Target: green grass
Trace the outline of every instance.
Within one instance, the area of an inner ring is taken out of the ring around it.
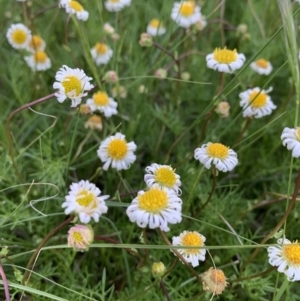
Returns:
[[[266,247],[277,242],[274,238],[261,245],[261,241],[273,230],[282,218],[289,203],[288,196],[292,196],[300,164],[282,144],[280,136],[284,127],[298,125],[299,69],[297,58],[297,41],[299,17],[297,3],[293,3],[291,13],[285,16],[285,29],[277,1],[198,1],[208,22],[203,31],[192,31],[189,35],[170,18],[173,1],[133,0],[131,5],[118,13],[109,13],[100,0],[79,1],[89,13],[89,19],[85,22],[68,17],[64,10],[57,8],[46,9],[54,4],[51,0],[23,2],[0,0],[1,13],[0,24],[3,33],[14,23],[24,23],[36,34],[42,35],[47,44],[46,50],[52,62],[52,68],[44,72],[32,72],[24,60],[25,51],[12,49],[4,34],[0,38],[1,67],[0,84],[1,121],[0,126],[0,221],[1,247],[8,246],[9,254],[0,260],[6,275],[12,300],[70,300],[74,301],[97,300],[167,300],[158,280],[152,278],[151,267],[154,261],[162,261],[169,269],[175,258],[158,231],[146,228],[147,242],[143,245],[139,238],[143,230],[129,221],[125,211],[138,191],[145,189],[144,177],[145,167],[153,163],[171,165],[182,180],[182,223],[171,225],[166,235],[170,241],[184,230],[198,231],[206,237],[207,259],[194,269],[200,275],[213,266],[223,269],[229,284],[218,300],[299,300],[299,289],[296,282],[286,282],[286,276],[275,269],[263,275],[258,274],[270,268]],[[70,108],[70,100],[59,103],[55,97],[16,114],[10,122],[13,150],[13,160],[10,155],[6,124],[11,113],[23,105],[52,93],[56,73],[62,65],[81,69],[111,95],[113,85],[100,82],[107,70],[116,70],[120,79],[118,83],[127,89],[127,98],[115,97],[118,104],[118,114],[108,119],[102,116],[104,130],[91,132],[83,127],[89,116],[80,115],[77,109]],[[91,223],[96,235],[118,239],[118,245],[103,241],[94,241],[87,253],[76,252],[67,245],[67,232],[71,225],[64,227],[49,239],[37,258],[28,284],[21,283],[14,271],[24,274],[31,255],[47,234],[67,219],[61,207],[72,183],[87,179],[101,189],[102,194],[109,195],[108,212],[101,217],[99,223]],[[217,174],[216,188],[208,205],[199,213],[212,188],[213,172],[194,159],[194,150],[209,141],[222,143],[233,148],[238,153],[239,165],[231,172]],[[111,168],[104,172],[96,152],[102,140],[119,131],[125,135],[127,140],[137,144],[136,160],[129,169],[118,172]],[[202,286],[187,267],[178,261],[163,281],[170,300],[211,300],[212,292],[202,292]],[[270,95],[277,108],[271,115],[253,120],[238,142],[246,122],[239,104],[239,94],[249,88],[259,87],[268,89],[271,85],[273,89]],[[206,67],[206,55],[223,46],[245,54],[247,63],[233,74],[224,74],[223,90],[218,94],[220,73]],[[138,42],[151,18],[160,18],[166,26],[167,33],[153,40],[176,56],[190,54],[180,61],[181,72],[188,72],[191,77],[189,81],[178,81],[176,66],[171,57],[154,46],[147,48],[141,47]],[[98,41],[105,41],[115,52],[108,65],[95,66],[88,50]],[[292,241],[300,238],[298,204],[299,199],[283,225],[286,237]],[[275,69],[267,76],[257,74],[248,66],[255,58],[264,58],[270,61]],[[222,118],[214,112],[206,123],[208,114],[220,100],[230,103],[230,114],[228,118]],[[114,42],[102,32],[104,22],[109,22],[121,37]],[[159,80],[153,76],[157,68],[169,68],[166,80]],[[125,248],[135,248],[144,260],[141,264],[137,257],[126,252]],[[239,24],[247,24],[247,33],[239,34],[236,29]],[[252,261],[247,261],[257,246],[260,250]],[[138,93],[141,85],[147,87],[148,93]],[[0,300],[6,300],[1,281]]]

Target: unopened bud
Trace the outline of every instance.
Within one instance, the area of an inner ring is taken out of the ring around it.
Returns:
[[[165,265],[161,262],[155,262],[154,264],[153,262],[152,269],[152,274],[154,278],[161,278],[164,274],[166,270],[166,269]]]
[[[140,37],[139,44],[143,47],[151,47],[153,44],[153,39],[151,35],[147,33],[142,33]]]

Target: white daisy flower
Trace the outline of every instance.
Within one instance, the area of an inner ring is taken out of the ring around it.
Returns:
[[[37,52],[38,51],[44,51],[46,47],[46,43],[45,42],[41,37],[37,35],[33,35],[31,39],[28,44],[27,49],[29,51],[33,53]]]
[[[224,172],[231,171],[238,163],[237,154],[233,150],[226,146],[220,143],[213,143],[209,142],[203,145],[195,150],[194,154],[194,158],[204,164],[205,168],[209,169],[211,166],[211,164],[214,164],[216,168],[220,171]]]
[[[38,51],[28,56],[24,57],[25,60],[29,67],[34,71],[43,71],[47,70],[51,68],[51,61],[50,59],[44,51]]]
[[[59,6],[65,8],[67,14],[75,14],[77,19],[80,20],[85,21],[88,19],[89,15],[89,14],[78,1],[66,0],[60,0],[60,2]]]
[[[31,39],[31,31],[24,25],[20,23],[16,23],[18,24],[12,24],[8,30],[6,34],[8,41],[13,48],[18,49],[26,49]]]
[[[220,72],[231,73],[236,70],[241,68],[243,65],[246,59],[244,55],[245,54],[240,54],[236,52],[236,49],[232,50],[229,50],[225,47],[224,49],[218,48],[215,49],[214,52],[206,56],[207,67],[216,70]]]
[[[174,190],[177,195],[180,195],[181,193],[179,186],[181,186],[180,176],[175,173],[175,169],[174,171],[171,166],[165,165],[161,165],[154,163],[144,169],[148,172],[145,174],[144,179],[148,187],[152,187],[153,185],[157,185],[161,188],[166,187],[166,188]]]
[[[260,88],[256,87],[252,89],[249,89],[239,94],[240,99],[241,97],[240,105],[243,109],[243,116],[246,117],[251,117],[260,118],[267,115],[270,115],[275,108],[276,110],[276,106],[272,101],[270,97],[267,93],[271,92],[272,91],[272,87],[271,87],[267,90],[261,90]]]
[[[91,218],[93,218],[95,222],[98,222],[100,217],[103,213],[106,213],[108,209],[106,205],[104,200],[108,199],[110,195],[105,195],[100,197],[101,191],[94,184],[87,181],[81,180],[80,182],[71,184],[69,194],[65,197],[65,201],[62,205],[62,208],[65,208],[65,214],[67,215],[71,213],[77,214],[81,222],[85,224],[90,222]]]
[[[126,6],[130,6],[131,2],[131,0],[107,0],[104,4],[106,9],[111,12],[117,12],[121,10]]]
[[[273,68],[271,63],[268,61],[264,59],[260,59],[251,63],[250,66],[252,69],[253,70],[259,74],[264,75],[268,75],[272,72]]]
[[[272,246],[268,247],[268,251],[269,263],[273,266],[278,266],[278,272],[284,273],[287,277],[289,281],[300,281],[300,244],[296,241],[292,243],[291,241],[285,238],[281,238],[277,240],[278,246]]]
[[[75,107],[81,103],[82,98],[88,94],[84,92],[91,90],[94,86],[88,82],[92,80],[92,78],[87,76],[83,70],[77,68],[73,69],[65,65],[57,72],[55,77],[56,81],[53,85],[53,88],[60,90],[54,95],[57,97],[58,101],[62,103],[67,98],[71,99],[72,102],[71,107]]]
[[[157,36],[162,35],[166,33],[166,29],[161,21],[157,19],[152,19],[149,23],[146,30],[149,35],[153,36]]]
[[[171,13],[171,17],[178,25],[182,27],[187,28],[196,23],[199,21],[201,17],[200,8],[194,1],[183,1],[179,2],[175,2],[173,5],[172,11]]]
[[[113,55],[113,50],[107,45],[103,43],[96,43],[96,44],[91,50],[91,54],[97,66],[101,65],[102,64],[107,64]]]
[[[154,185],[147,191],[139,191],[137,196],[132,202],[127,209],[126,212],[131,222],[136,222],[139,227],[144,228],[148,225],[150,229],[160,228],[161,230],[166,232],[169,231],[168,223],[173,224],[180,223],[182,219],[181,215],[182,205],[182,200],[176,195],[174,191],[166,188],[161,189],[158,185]]]
[[[288,150],[292,150],[292,156],[295,158],[299,158],[300,156],[300,127],[292,128],[285,127],[282,133],[281,138],[283,145],[287,147]]]
[[[191,246],[199,247],[203,247],[206,239],[203,235],[195,231],[184,231],[178,236],[174,236],[172,239],[172,245],[174,246],[178,246],[193,247]],[[202,248],[190,249],[186,248],[188,249],[176,249],[183,257],[189,264],[190,262],[192,266],[195,267],[199,265],[199,261],[204,261],[205,259],[206,250]],[[176,255],[172,249],[170,250]]]
[[[109,137],[102,141],[99,148],[97,152],[98,156],[102,162],[106,162],[103,166],[103,170],[108,170],[110,165],[117,170],[128,169],[130,166],[136,159],[134,152],[136,149],[136,143],[132,142],[127,143],[124,135],[120,133],[116,133],[115,135]]]
[[[117,108],[118,104],[114,100],[113,98],[109,97],[108,96],[106,92],[99,91],[95,93],[94,93],[92,98],[87,99],[87,103],[90,107],[92,111],[93,112],[97,110],[103,113],[105,117],[109,118],[110,117],[117,114],[118,113]]]

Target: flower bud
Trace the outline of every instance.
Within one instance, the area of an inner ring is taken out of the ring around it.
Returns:
[[[87,115],[91,113],[91,109],[89,105],[87,104],[81,104],[79,110],[80,114],[83,115]]]
[[[245,24],[239,24],[236,29],[237,34],[240,35],[245,35],[243,34],[247,33],[248,29],[248,26]]]
[[[114,83],[118,82],[118,76],[116,72],[112,70],[111,70],[107,72],[106,72],[103,78],[103,80],[104,80],[109,83]]]
[[[110,35],[110,38],[114,41],[116,41],[120,39],[120,35],[118,33],[114,33]]]
[[[143,47],[151,47],[153,44],[153,40],[152,36],[146,33],[142,33],[140,37],[139,44]]]
[[[181,79],[185,81],[189,81],[191,76],[190,73],[186,72],[182,72],[181,75]]]
[[[148,89],[143,85],[140,85],[138,89],[138,92],[141,94],[147,94],[148,93]]]
[[[105,22],[107,23],[104,23],[104,27],[103,28],[105,33],[109,35],[111,35],[115,33],[115,31],[114,27],[112,27],[109,23]]]
[[[215,110],[216,113],[220,115],[221,118],[227,118],[229,115],[230,106],[228,102],[224,101],[220,102],[217,106]]]
[[[165,265],[161,262],[155,262],[154,264],[153,262],[152,269],[152,274],[154,278],[161,278],[164,274],[166,270]]]
[[[101,131],[102,129],[102,121],[101,117],[95,114],[93,115],[85,122],[84,126],[86,129],[88,128],[92,130],[97,130]]]
[[[155,76],[160,79],[165,79],[167,76],[167,70],[162,68],[158,69],[157,69],[155,73]]]
[[[71,227],[68,232],[68,245],[74,248],[75,251],[87,251],[91,243],[93,242],[94,238],[94,233],[92,228],[88,225],[74,225],[76,226]]]
[[[118,96],[118,97],[122,98],[126,98],[127,94],[126,88],[124,86],[118,85],[119,86],[114,86],[112,89],[112,95],[114,98]]]

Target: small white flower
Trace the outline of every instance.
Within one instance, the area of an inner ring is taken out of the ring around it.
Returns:
[[[126,212],[131,222],[136,222],[139,227],[144,228],[148,225],[150,229],[160,228],[161,230],[166,232],[169,231],[168,223],[173,224],[180,223],[182,219],[181,215],[182,205],[182,200],[176,195],[174,191],[166,188],[161,189],[158,185],[154,185],[147,191],[139,191],[138,196],[134,199],[127,209]]]
[[[72,102],[71,107],[75,107],[81,103],[82,98],[88,94],[84,92],[91,90],[94,86],[88,82],[93,79],[86,75],[83,70],[77,68],[73,69],[65,65],[57,72],[55,77],[56,81],[53,85],[53,88],[60,90],[54,95],[57,97],[58,101],[62,103],[67,98],[71,99]]]
[[[250,67],[259,74],[264,75],[269,75],[273,69],[272,65],[269,61],[262,59],[260,59],[255,61],[250,64]]]
[[[183,1],[179,2],[175,2],[173,5],[172,11],[171,13],[171,17],[178,25],[182,27],[187,28],[196,23],[199,21],[201,17],[200,8],[194,1]]]
[[[272,246],[268,247],[268,251],[269,263],[273,266],[278,266],[278,272],[283,273],[286,275],[289,281],[300,281],[300,244],[296,241],[292,243],[291,241],[285,238],[281,238],[277,240],[278,246]]]
[[[81,222],[86,224],[90,222],[91,218],[93,218],[95,222],[98,222],[100,217],[103,213],[106,213],[108,209],[106,205],[104,200],[108,199],[110,195],[105,195],[100,197],[101,191],[94,184],[87,181],[81,180],[80,182],[71,184],[69,194],[65,197],[65,201],[62,205],[62,208],[65,208],[65,214],[67,215],[73,212],[78,215]]]
[[[113,50],[107,45],[103,43],[96,43],[96,44],[91,50],[91,54],[97,66],[101,65],[102,64],[107,64],[113,55]]]
[[[225,47],[224,49],[218,48],[215,49],[214,52],[206,56],[207,67],[216,70],[220,72],[231,73],[236,70],[241,68],[243,65],[246,59],[244,55],[245,54],[238,54],[235,49],[233,50],[229,50]]]
[[[20,23],[16,24],[12,24],[8,30],[6,34],[8,41],[13,48],[18,49],[26,49],[31,39],[31,31],[24,25]]]
[[[38,51],[44,51],[46,47],[46,43],[45,42],[41,37],[37,35],[33,35],[31,39],[28,44],[27,49],[29,51],[33,53],[37,52]]]
[[[206,239],[203,235],[195,231],[184,231],[178,236],[174,236],[172,239],[172,245],[174,246],[178,246],[193,247],[191,246],[199,247],[203,247]],[[199,265],[199,261],[204,261],[205,259],[206,250],[203,248],[190,249],[186,248],[187,249],[176,249],[183,257],[187,262],[191,263],[192,266],[195,267]],[[172,249],[170,250],[176,255]]]
[[[256,87],[252,89],[249,89],[239,94],[240,99],[241,97],[240,105],[243,109],[243,116],[246,117],[251,117],[260,118],[267,115],[270,115],[275,108],[276,110],[276,106],[272,101],[270,97],[267,93],[271,92],[272,91],[272,87],[267,90],[261,90],[260,88]]]
[[[194,153],[194,158],[204,164],[205,168],[209,169],[211,166],[211,164],[214,164],[216,168],[220,171],[224,172],[231,171],[238,163],[237,154],[231,149],[220,143],[213,143],[209,142],[201,146],[201,148],[197,148]]]
[[[118,104],[114,100],[113,98],[109,97],[108,96],[106,92],[99,91],[93,94],[93,98],[87,99],[87,103],[90,107],[93,112],[97,110],[103,113],[105,117],[109,118],[110,117],[118,113],[117,108]]]
[[[111,12],[117,12],[121,10],[126,6],[130,6],[131,2],[131,0],[107,0],[104,4],[106,9]]]
[[[106,162],[103,166],[103,170],[108,170],[110,165],[117,170],[128,169],[130,166],[136,159],[134,152],[136,149],[136,143],[132,142],[127,143],[124,135],[120,133],[116,133],[115,135],[109,137],[102,141],[99,148],[97,152],[98,156],[102,162]]]
[[[144,169],[148,172],[145,174],[144,179],[148,187],[152,187],[153,185],[157,185],[161,188],[166,187],[166,188],[174,190],[177,195],[180,195],[181,193],[179,186],[181,186],[180,176],[175,173],[175,169],[174,171],[171,166],[165,165],[161,165],[154,163]]]
[[[299,158],[300,156],[300,127],[292,128],[285,127],[282,133],[281,138],[283,145],[287,147],[288,150],[292,150],[292,156],[295,158]]]
[[[43,71],[47,70],[51,68],[51,61],[50,59],[44,51],[38,51],[28,56],[24,57],[25,60],[30,68],[34,71]]]
[[[75,14],[77,19],[80,20],[85,21],[88,19],[89,15],[89,14],[78,1],[66,0],[60,0],[60,2],[59,6],[65,8],[67,14]]]
[[[166,33],[166,30],[163,24],[160,20],[156,19],[152,19],[149,23],[146,30],[149,35],[153,36],[157,36],[162,35]]]

